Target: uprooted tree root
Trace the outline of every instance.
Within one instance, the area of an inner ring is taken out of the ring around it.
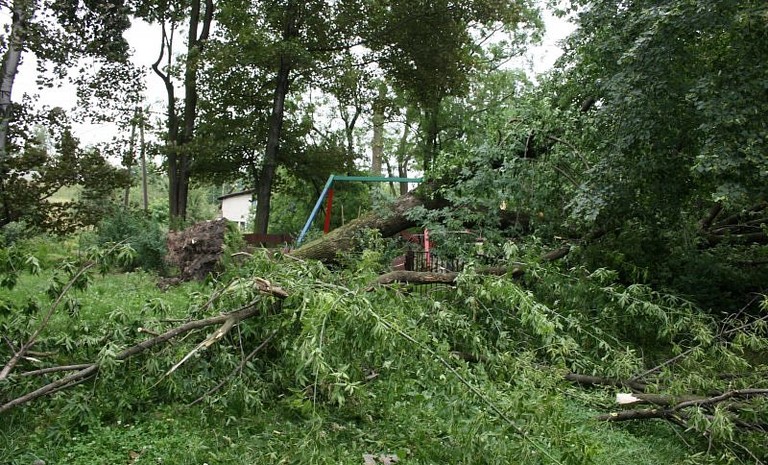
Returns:
[[[228,226],[228,221],[222,218],[217,220],[200,222],[180,231],[169,233],[167,241],[168,251],[166,258],[166,263],[179,269],[179,276],[174,280],[181,281],[202,280],[215,270],[220,262],[224,247],[224,240]]]

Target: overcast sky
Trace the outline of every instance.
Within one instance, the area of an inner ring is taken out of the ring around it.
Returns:
[[[152,111],[157,111],[160,115],[164,110],[165,89],[162,82],[151,70],[150,66],[157,58],[159,51],[160,29],[156,26],[152,26],[136,19],[129,30],[125,32],[125,37],[134,51],[133,58],[134,63],[146,70],[146,100]],[[546,32],[541,45],[531,47],[525,57],[515,61],[514,66],[523,67],[531,74],[543,72],[550,68],[563,51],[558,44],[573,31],[574,26],[566,20],[554,17],[546,8],[543,12]],[[49,89],[38,90],[35,82],[37,77],[35,57],[26,52],[13,89],[13,99],[18,101],[23,93],[40,94],[40,101],[51,107],[58,106],[68,110],[76,105],[75,91],[71,86]],[[76,125],[75,132],[84,145],[109,141],[116,132],[116,127],[110,124],[90,125]],[[0,19],[6,25],[9,21],[8,12],[4,10]]]

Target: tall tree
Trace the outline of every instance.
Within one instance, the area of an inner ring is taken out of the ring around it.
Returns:
[[[269,213],[272,188],[277,163],[278,151],[284,117],[285,101],[288,91],[290,80],[290,76],[295,58],[289,47],[299,36],[299,28],[304,20],[304,12],[300,10],[306,3],[293,0],[288,0],[283,7],[279,15],[278,25],[282,28],[280,35],[281,49],[278,53],[278,61],[272,107],[269,122],[265,152],[261,165],[261,170],[257,186],[257,207],[255,221],[255,233],[266,234],[268,229]]]
[[[7,46],[0,67],[0,112],[0,164],[4,165],[7,158],[7,146],[9,127],[12,116],[12,90],[27,38],[30,19],[34,11],[34,3],[29,0],[14,0],[11,7],[11,31],[7,42]]]
[[[385,99],[386,87],[382,85],[379,90],[379,94],[375,99],[372,107],[373,111],[372,120],[372,128],[371,159],[371,167],[370,171],[373,176],[381,176],[382,166],[382,161],[384,157],[384,133],[385,119],[386,101]]]
[[[572,106],[591,102],[589,115],[601,136],[586,142],[583,152],[599,154],[579,196],[573,202],[573,217],[617,226],[631,216],[648,226],[675,224],[686,211],[704,217],[710,205],[717,203],[732,209],[748,208],[765,200],[768,163],[764,155],[768,133],[764,115],[768,112],[768,101],[764,78],[768,71],[768,21],[768,5],[759,0],[710,2],[702,0],[675,0],[661,4],[649,1],[626,2],[608,1],[591,2],[579,18],[579,32],[570,39],[569,50],[562,63],[564,83],[556,90],[563,102]]]
[[[519,31],[538,27],[538,19],[530,1],[500,2],[480,0],[457,3],[449,0],[433,1],[393,1],[377,4],[372,15],[372,28],[369,46],[378,52],[378,62],[397,87],[422,111],[423,147],[423,170],[428,171],[439,148],[441,104],[446,97],[453,95],[462,95],[467,89],[470,75],[487,64],[489,58],[483,52],[480,42],[483,38],[504,32]],[[524,35],[517,40],[525,40]]]
[[[195,135],[199,100],[198,87],[198,77],[204,50],[209,37],[214,16],[214,0],[191,0],[187,9],[175,10],[165,3],[150,6],[145,17],[151,21],[158,21],[162,24],[161,47],[157,61],[151,67],[165,85],[167,102],[166,137],[166,162],[169,180],[169,219],[172,227],[179,227],[186,218],[191,168],[194,152],[192,142]],[[182,19],[186,17],[186,48],[182,66],[183,72],[181,77],[184,90],[182,109],[177,108],[174,78],[174,34]]]
[[[266,23],[275,32],[276,40],[274,45],[276,52],[273,99],[268,128],[266,143],[257,186],[257,201],[255,227],[256,233],[266,233],[268,229],[271,194],[279,153],[286,97],[292,80],[292,74],[309,73],[317,63],[323,62],[327,65],[332,64],[334,57],[351,48],[358,39],[361,20],[362,0],[347,0],[342,2],[285,0],[281,2],[274,2],[265,8]]]
[[[568,217],[566,234],[594,238],[581,249],[592,266],[615,268],[628,280],[643,280],[690,295],[707,307],[723,309],[744,304],[738,300],[749,292],[763,292],[767,269],[762,259],[768,240],[763,224],[768,224],[766,141],[768,133],[764,115],[768,110],[765,80],[768,51],[768,5],[761,1],[736,1],[672,0],[667,2],[602,0],[571,2],[580,12],[577,18],[579,28],[567,43],[566,52],[550,81],[543,82],[541,102],[552,102],[548,117],[560,126],[559,131],[529,133],[535,141],[545,140],[552,150],[545,152],[549,167],[562,175],[560,185],[540,183],[530,193],[533,198],[559,197]],[[513,126],[530,124],[522,117]],[[505,163],[502,167],[509,173],[513,167]]]
[[[69,67],[74,65],[78,58],[88,57],[95,58],[102,63],[126,63],[128,56],[128,46],[121,34],[129,27],[128,11],[122,0],[113,2],[87,2],[83,4],[73,0],[14,0],[9,4],[4,2],[2,8],[9,8],[11,22],[9,35],[3,45],[2,62],[0,66],[0,163],[8,157],[8,142],[9,126],[12,120],[12,106],[13,88],[19,65],[25,52],[31,52],[38,58],[40,71],[50,67],[57,77],[64,77]],[[50,78],[41,74],[37,82],[48,84]],[[81,72],[86,70],[81,65]]]

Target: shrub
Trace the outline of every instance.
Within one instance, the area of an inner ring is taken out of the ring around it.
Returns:
[[[98,240],[100,244],[125,241],[136,251],[136,256],[132,263],[125,267],[131,269],[139,268],[161,272],[165,271],[164,257],[166,253],[166,232],[159,222],[141,212],[125,209],[120,209],[101,221],[98,227]]]

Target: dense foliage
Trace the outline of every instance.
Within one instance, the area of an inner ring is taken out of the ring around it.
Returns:
[[[607,237],[600,255],[635,279],[645,273],[657,284],[670,285],[690,295],[705,294],[713,287],[725,292],[763,291],[764,270],[749,264],[765,253],[765,150],[768,133],[764,116],[766,110],[765,59],[768,54],[768,9],[763,1],[733,1],[713,2],[683,0],[667,2],[590,2],[579,15],[577,32],[568,40],[568,49],[548,89],[559,108],[583,108],[567,134],[585,160],[585,167],[573,173],[578,187],[567,206],[570,218],[583,229],[604,231]],[[718,297],[709,295],[701,301],[708,306],[717,306]],[[709,280],[690,277],[703,269],[708,269]],[[739,301],[728,300],[727,305],[738,307]]]
[[[127,184],[126,176],[107,162],[100,150],[94,147],[82,148],[72,133],[71,124],[66,114],[58,107],[41,114],[30,111],[23,120],[22,131],[15,140],[14,154],[2,162],[2,181],[0,185],[0,227],[16,221],[35,227],[38,231],[71,232],[79,228],[96,224],[110,209],[105,203],[115,189]],[[60,195],[68,189],[77,195]]]

